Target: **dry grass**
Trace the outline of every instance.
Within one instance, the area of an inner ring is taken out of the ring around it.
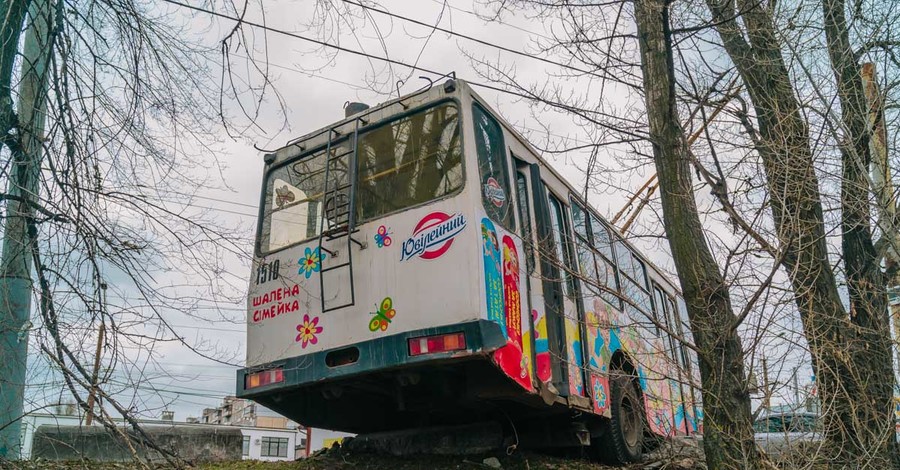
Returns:
[[[355,455],[339,452],[328,453],[293,462],[272,462],[244,461],[201,464],[198,468],[204,470],[403,470],[483,470],[492,468],[482,463],[487,456],[443,456],[421,455],[397,457],[380,455],[362,454]],[[569,457],[557,457],[525,452],[511,456],[499,455],[490,455],[499,459],[503,470],[610,470],[623,468],[605,466],[579,458]],[[74,470],[78,469],[107,470],[138,469],[137,465],[128,463],[62,462],[37,461],[13,464],[9,463],[0,463],[0,468],[22,470]],[[656,470],[701,470],[692,459],[684,458],[668,461],[654,460],[628,467],[634,470],[648,468]],[[158,468],[169,468],[164,465]]]

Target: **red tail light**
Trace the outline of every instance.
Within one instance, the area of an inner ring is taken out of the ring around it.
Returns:
[[[466,349],[465,333],[459,332],[447,334],[432,336],[412,338],[408,339],[409,347],[409,355],[413,356]]]
[[[245,375],[245,389],[250,389],[272,384],[279,383],[284,381],[283,368],[277,368],[253,373]]]

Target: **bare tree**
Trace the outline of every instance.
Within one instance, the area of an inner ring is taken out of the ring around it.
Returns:
[[[644,91],[649,127],[649,137],[657,170],[665,229],[687,307],[699,360],[704,398],[704,448],[707,466],[711,469],[760,468],[764,459],[756,447],[753,435],[750,395],[745,373],[745,358],[737,328],[740,321],[733,309],[728,286],[708,245],[696,202],[691,174],[694,159],[678,114],[673,44],[670,20],[670,3],[666,0],[643,0],[635,2],[634,12],[641,51]]]
[[[874,199],[879,214],[894,214],[893,201],[867,176],[871,127],[859,73],[859,62],[864,54],[878,50],[883,63],[896,68],[896,40],[891,34],[891,12],[856,2],[851,27],[843,20],[844,2],[823,2],[819,15],[811,15],[803,3],[711,1],[668,3],[661,7],[670,14],[674,62],[672,88],[688,125],[699,122],[697,130],[709,146],[691,157],[699,182],[710,190],[712,198],[701,198],[701,212],[713,251],[741,308],[734,328],[742,328],[753,350],[767,343],[771,325],[795,334],[776,314],[800,315],[803,342],[809,345],[818,396],[823,403],[830,451],[848,465],[887,467],[892,452],[890,340],[885,300],[886,280],[879,264],[896,242],[897,224],[893,217],[881,217],[873,228],[871,203]],[[536,39],[532,51],[573,66],[557,79],[530,85],[501,63],[474,58],[483,75],[533,100],[540,107],[568,110],[583,125],[608,131],[595,146],[616,153],[610,141],[627,142],[626,136],[643,137],[646,133],[635,116],[646,112],[652,118],[657,115],[650,107],[601,112],[611,108],[601,92],[616,84],[650,103],[652,84],[647,83],[646,55],[638,61],[633,43],[645,39],[646,29],[632,33],[626,20],[632,13],[625,2],[581,3],[548,1],[494,2],[498,17],[511,8],[553,20],[553,36]],[[604,170],[602,183],[617,187],[628,172]],[[809,71],[809,60],[821,60],[833,77]],[[832,230],[840,230],[842,247],[829,246]],[[639,144],[633,147],[639,165],[647,159]],[[644,81],[636,80],[633,71],[644,62]],[[640,206],[647,204],[656,185],[644,184],[649,189]],[[850,307],[846,309],[842,295],[846,281]],[[718,120],[718,101],[728,104]],[[803,343],[792,354],[807,354]],[[849,33],[855,21],[856,45]],[[787,296],[796,306],[785,311]],[[587,175],[586,182],[596,181],[597,173]],[[585,79],[592,89],[577,88]],[[838,172],[830,171],[836,154]],[[733,232],[723,236],[721,223]],[[702,262],[693,269],[709,270]],[[675,261],[683,282],[683,268]],[[828,214],[839,216],[835,225]],[[810,49],[829,54],[816,56]]]
[[[83,412],[100,422],[114,435],[126,441],[135,458],[143,459],[146,446],[178,465],[178,455],[155,444],[138,424],[137,414],[143,411],[139,395],[147,395],[144,372],[156,368],[155,350],[166,343],[181,344],[203,357],[227,363],[230,354],[186,339],[171,321],[177,315],[212,320],[223,314],[214,307],[243,301],[245,278],[229,273],[228,263],[248,259],[247,230],[225,222],[196,202],[205,190],[229,188],[220,175],[226,163],[216,157],[222,127],[237,136],[255,129],[263,97],[272,91],[263,50],[236,22],[224,37],[211,39],[189,29],[193,19],[169,3],[34,0],[5,2],[0,34],[0,122],[3,138],[1,181],[5,188],[4,235],[25,234],[4,245],[3,266],[14,269],[36,300],[36,313],[29,321],[29,307],[17,307],[18,324],[3,323],[3,333],[31,342],[38,350],[29,360],[39,368],[50,368]],[[24,57],[19,49],[21,30],[33,30],[38,24],[46,33],[26,43]],[[253,4],[247,3],[240,11],[231,6],[208,7],[241,18]],[[126,434],[112,423],[117,414],[135,430]],[[0,388],[23,387],[22,383],[3,383],[8,377],[0,377]],[[36,63],[28,48],[36,48],[44,63]],[[0,427],[15,426],[18,416]]]
[[[892,411],[893,378],[885,284],[871,232],[870,188],[866,176],[870,159],[868,115],[858,63],[850,48],[842,1],[823,1],[824,26],[843,119],[841,197],[842,254],[850,298],[850,312],[844,308],[835,274],[829,262],[824,216],[809,129],[782,54],[783,43],[769,2],[728,2],[709,0],[707,4],[724,46],[747,87],[755,112],[759,134],[755,147],[763,161],[778,240],[786,254],[783,264],[790,277],[794,295],[810,348],[820,396],[823,401],[826,436],[840,463],[884,468],[895,458]]]

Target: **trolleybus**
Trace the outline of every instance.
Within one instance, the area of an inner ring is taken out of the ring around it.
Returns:
[[[453,79],[371,108],[356,102],[348,105],[346,119],[297,139],[264,157],[265,168],[247,314],[247,367],[238,371],[237,396],[254,400],[304,425],[360,433],[469,422],[502,415],[520,436],[537,436],[537,444],[586,446],[619,463],[638,459],[650,437],[698,433],[702,416],[693,353],[674,337],[690,337],[684,304],[676,288],[538,156],[537,151],[462,80]]]

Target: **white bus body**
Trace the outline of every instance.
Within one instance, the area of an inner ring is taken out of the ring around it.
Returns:
[[[587,426],[591,435],[603,434],[595,424],[611,416],[611,370],[622,370],[638,383],[648,430],[661,435],[690,434],[699,430],[699,397],[690,386],[695,373],[687,354],[647,318],[688,334],[682,301],[673,286],[576,197],[577,193],[542,161],[526,141],[506,124],[461,80],[450,81],[355,114],[330,127],[298,139],[267,157],[261,215],[247,313],[247,368],[238,372],[237,392],[306,425],[356,432],[473,421],[484,411],[500,409],[523,424],[538,417],[571,420],[574,411],[594,418]],[[610,277],[597,277],[603,258],[608,260]]]

